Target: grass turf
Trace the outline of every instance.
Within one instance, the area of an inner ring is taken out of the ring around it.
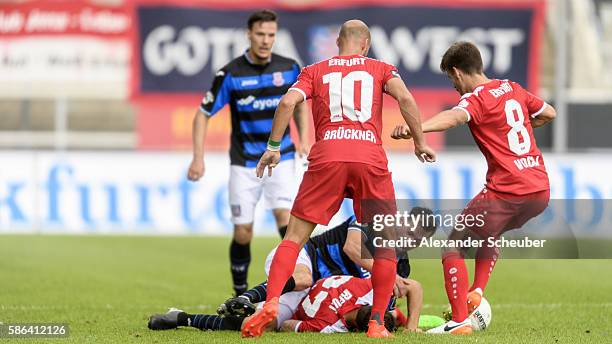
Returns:
[[[110,343],[202,343],[235,342],[241,340],[238,332],[204,332],[190,328],[166,331],[151,331],[146,328],[148,315],[165,312],[168,307],[175,306],[194,313],[214,313],[217,305],[230,296],[231,288],[228,261],[229,238],[209,237],[117,237],[95,236],[0,236],[0,323],[67,323],[70,327],[70,337],[62,339],[38,339],[0,340],[9,342]],[[397,334],[395,341],[409,341],[428,343],[612,343],[612,260],[500,260],[486,294],[493,308],[493,321],[489,329],[469,337],[456,337],[409,334]],[[431,259],[412,261],[412,277],[420,281],[425,289],[424,314],[440,315],[446,306],[440,261]],[[258,343],[273,342],[310,342],[368,341],[362,333],[337,335],[268,333],[262,339],[250,340]],[[263,258],[278,241],[273,238],[256,238],[252,250],[253,258],[249,279],[251,286],[263,280]]]

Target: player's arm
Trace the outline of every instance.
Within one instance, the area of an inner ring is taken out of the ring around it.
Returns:
[[[285,332],[299,332],[298,329],[299,325],[303,321],[290,319],[285,321],[281,324],[280,331]]]
[[[426,121],[422,125],[422,130],[424,133],[445,131],[463,124],[467,122],[469,119],[467,112],[458,108],[453,108],[455,109],[446,110],[439,113]],[[404,125],[398,125],[393,131],[391,136],[395,139],[410,139],[413,137],[412,130]]]
[[[361,252],[362,254],[362,235],[364,235],[361,231],[357,230],[348,230],[347,237],[343,249],[344,253],[356,264],[368,271],[371,272],[373,268],[373,259],[363,258]]]
[[[543,111],[538,114],[530,116],[530,121],[533,128],[541,127],[542,126],[550,122],[555,119],[556,115],[556,110],[551,105],[547,104],[545,104]]]
[[[402,116],[407,124],[414,140],[415,153],[421,162],[427,161],[431,162],[435,161],[435,152],[427,146],[423,133],[421,125],[419,109],[414,98],[407,88],[403,81],[399,77],[395,77],[388,80],[385,85],[385,91],[390,95],[398,102]]]
[[[280,144],[283,135],[289,123],[296,106],[300,103],[304,101],[304,96],[299,92],[291,88],[281,99],[277,107],[272,124],[272,130],[269,138],[267,151],[265,151],[258,164],[256,169],[256,173],[258,177],[262,178],[266,167],[268,167],[268,175],[272,176],[272,168],[276,167],[280,160]]]
[[[419,282],[411,279],[405,279],[407,287],[407,295],[406,293],[408,311],[409,319],[406,327],[408,330],[417,331],[419,319],[423,304],[423,288]]]
[[[192,126],[192,136],[193,152],[192,161],[188,171],[188,179],[192,181],[197,181],[202,177],[205,171],[204,160],[204,143],[206,138],[209,116],[208,116],[199,110],[194,115]]]
[[[309,116],[309,110],[306,102],[304,101],[296,105],[294,113],[294,118],[298,133],[300,146],[298,152],[302,157],[309,155],[310,147],[308,134],[309,122],[308,120]]]
[[[303,321],[290,319],[285,321],[281,326],[281,331],[292,332],[320,332],[322,329],[322,323],[316,319],[308,320]]]
[[[188,179],[192,181],[197,181],[203,176],[205,171],[204,156],[204,143],[206,136],[209,118],[214,115],[229,102],[229,96],[230,92],[229,88],[231,76],[221,69],[217,74],[214,80],[210,91],[206,93],[199,108],[195,113],[192,125],[192,137],[193,157],[188,172]]]

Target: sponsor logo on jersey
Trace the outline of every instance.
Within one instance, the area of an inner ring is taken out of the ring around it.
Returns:
[[[372,130],[366,130],[345,128],[341,126],[337,129],[327,130],[324,135],[324,140],[336,140],[340,139],[349,140],[360,140],[369,141],[373,143],[377,143],[376,136]]]
[[[540,166],[540,156],[526,156],[528,157],[524,157],[514,160],[515,165],[516,165],[519,170],[519,171],[527,168],[531,168]]]
[[[273,79],[272,82],[274,86],[280,87],[280,86],[284,85],[285,81],[283,77],[283,76],[282,72],[276,72],[272,74]]]
[[[215,75],[218,77],[224,76],[225,74],[226,73],[222,70],[219,70]]]
[[[249,95],[248,97],[239,99],[237,102],[238,105],[242,106],[246,106],[250,104],[256,99],[253,95]]]
[[[391,73],[393,77],[396,77],[401,79],[401,77],[398,71],[394,70],[392,70]]]
[[[208,91],[205,95],[202,100],[202,104],[206,105],[211,103],[214,102],[214,94],[213,96],[212,92]]]
[[[258,84],[259,83],[257,79],[247,79],[242,81],[241,84],[242,87],[249,86],[253,86]]]
[[[252,106],[254,110],[257,110],[261,111],[269,109],[275,109],[278,105],[280,102],[281,97],[279,95],[279,97],[263,99],[257,99],[254,101]]]

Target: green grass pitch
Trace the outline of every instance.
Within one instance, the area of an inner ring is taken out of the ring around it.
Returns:
[[[115,237],[93,236],[0,236],[0,322],[69,323],[71,333],[67,339],[0,339],[0,342],[81,343],[202,343],[237,342],[241,340],[238,332],[204,332],[190,328],[166,331],[149,331],[146,326],[148,314],[165,312],[170,305],[195,313],[214,313],[217,305],[229,296],[231,291],[228,258],[229,238],[209,237]],[[502,260],[498,264],[487,291],[487,296],[493,308],[493,320],[489,330],[467,337],[452,337],[397,333],[394,341],[435,343],[612,343],[612,260]],[[412,277],[422,282],[425,289],[424,314],[440,315],[446,306],[440,261],[431,259],[412,261]],[[249,339],[250,342],[312,342],[368,341],[363,334],[341,334],[337,335],[268,333],[261,339]],[[253,258],[249,280],[251,286],[263,280],[263,260],[268,251],[279,241],[274,238],[255,238],[252,250]]]

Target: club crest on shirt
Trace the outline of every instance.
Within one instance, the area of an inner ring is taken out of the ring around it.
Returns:
[[[210,104],[210,103],[214,102],[214,94],[213,96],[212,92],[208,91],[205,95],[202,100],[202,103],[206,105],[206,104]]]
[[[279,87],[283,85],[284,85],[285,81],[283,77],[283,76],[282,72],[276,72],[272,74],[273,79],[272,80],[273,85]]]

